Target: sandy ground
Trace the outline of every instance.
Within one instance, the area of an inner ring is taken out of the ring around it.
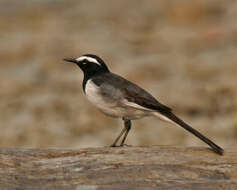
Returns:
[[[215,0],[199,1],[177,0],[171,1],[163,0],[139,1],[135,0],[125,1],[92,1],[52,0],[16,1],[1,0],[0,5],[0,129],[0,147],[46,147],[69,148],[104,146],[110,145],[121,130],[123,124],[121,120],[106,117],[94,108],[86,99],[81,88],[81,83],[83,76],[80,70],[75,66],[61,60],[66,57],[76,57],[86,53],[92,53],[101,56],[112,71],[123,76],[145,88],[150,92],[161,102],[172,108],[174,112],[194,127],[223,147],[231,147],[237,145],[237,51],[237,3],[233,1],[225,1]],[[127,143],[134,145],[182,145],[189,146],[200,145],[205,146],[202,142],[182,129],[160,121],[155,118],[146,118],[134,122]]]

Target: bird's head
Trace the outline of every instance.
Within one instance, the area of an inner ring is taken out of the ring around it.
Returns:
[[[65,58],[64,61],[71,62],[77,64],[81,69],[84,73],[85,75],[89,75],[91,76],[102,73],[107,72],[109,72],[109,70],[105,63],[104,62],[101,58],[95,55],[91,54],[86,54],[76,58]]]

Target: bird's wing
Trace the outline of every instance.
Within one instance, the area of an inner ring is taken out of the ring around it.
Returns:
[[[153,110],[155,110],[161,112],[170,112],[172,111],[171,108],[168,107],[164,105],[159,102],[152,96],[147,92],[139,87],[138,88],[133,87],[135,88],[126,88],[124,89],[125,93],[125,98],[129,101],[127,102],[132,102],[139,105],[140,106]]]
[[[128,105],[126,106],[131,106],[140,109],[144,108],[158,111],[162,113],[167,113],[173,111],[168,107],[164,105],[159,102],[149,93],[137,85],[125,79],[124,78],[112,73],[108,73],[104,75],[102,76],[104,77],[97,77],[92,81],[94,82],[101,87],[101,92],[102,92],[104,96],[110,96],[110,98],[115,99],[117,100],[115,101],[124,101],[124,97],[126,101],[127,102],[122,102],[124,103]]]

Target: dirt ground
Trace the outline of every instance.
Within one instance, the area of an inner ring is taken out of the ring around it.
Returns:
[[[150,92],[161,102],[172,108],[176,114],[222,147],[233,147],[237,145],[237,51],[237,3],[233,1],[210,0],[202,1],[175,0],[171,1],[163,0],[139,1],[135,0],[125,1],[92,1],[36,0],[32,1],[22,0],[1,0],[0,5],[0,137],[0,147],[43,147],[72,148],[106,146],[111,144],[122,128],[122,121],[105,116],[98,111],[86,100],[81,87],[83,75],[77,66],[61,61],[66,57],[78,57],[83,54],[90,53],[98,55],[103,58],[112,71],[123,76],[145,88]],[[163,122],[155,118],[146,118],[133,122],[133,127],[128,137],[127,144],[138,145],[155,145],[206,146],[199,140],[182,129]]]

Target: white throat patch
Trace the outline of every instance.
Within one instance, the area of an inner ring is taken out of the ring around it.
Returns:
[[[88,61],[99,65],[100,67],[101,65],[95,58],[84,56],[82,56],[78,58],[75,60],[80,61],[87,60]]]

